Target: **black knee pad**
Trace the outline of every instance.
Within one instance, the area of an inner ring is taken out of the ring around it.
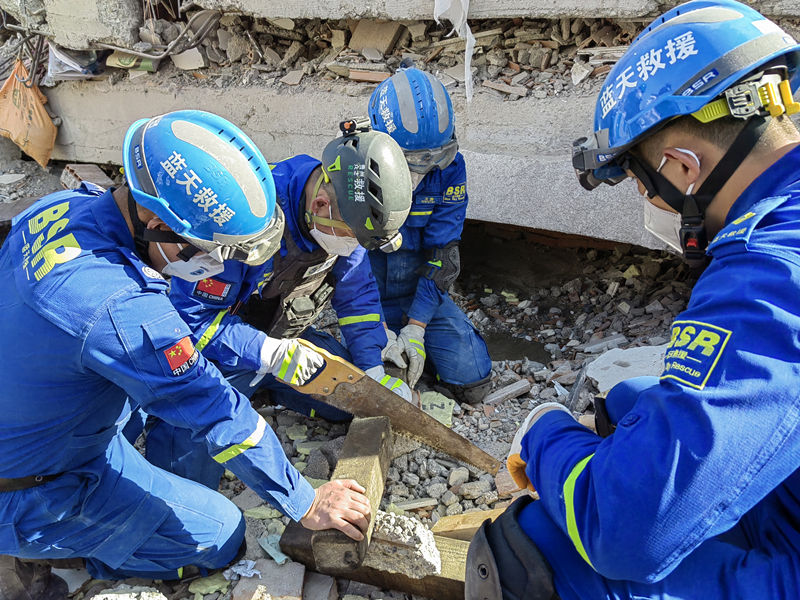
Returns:
[[[606,408],[606,400],[604,396],[597,396],[594,398],[595,416],[595,428],[598,435],[605,438],[611,435],[616,428],[616,424],[612,423]]]
[[[491,388],[491,373],[484,378],[472,383],[464,385],[460,385],[445,383],[445,387],[451,392],[455,399],[462,403],[473,405],[477,404],[483,401],[488,394]]]
[[[465,600],[558,600],[554,587],[551,568],[536,546],[519,525],[518,519],[521,512],[533,499],[529,496],[517,499],[494,523],[487,519],[474,536],[468,551],[465,584]]]

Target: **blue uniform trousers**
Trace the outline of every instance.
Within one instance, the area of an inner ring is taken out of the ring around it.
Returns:
[[[428,322],[425,332],[424,344],[427,356],[426,367],[433,371],[444,382],[456,385],[468,385],[484,378],[491,372],[491,362],[485,342],[469,319],[448,295],[444,295],[432,319]],[[407,322],[407,315],[415,296],[418,277],[417,269],[426,262],[423,251],[401,250],[390,254],[371,252],[370,257],[372,268],[379,287],[382,307],[387,325],[397,333]]]
[[[159,419],[151,419],[148,426],[146,452],[147,460],[164,469],[188,479],[201,483],[209,488],[216,490],[225,468],[209,456],[202,441],[194,439],[190,430],[175,427]],[[315,400],[309,396],[298,392],[268,373],[256,388],[249,385],[255,375],[253,371],[228,370],[220,364],[220,369],[232,386],[248,397],[258,389],[269,389],[272,402],[281,405],[306,415],[321,417],[334,422],[340,422],[352,419],[350,414]],[[309,328],[300,336],[333,354],[350,361],[350,355],[346,348],[329,334]]]
[[[669,575],[656,583],[649,583],[607,579],[593,570],[576,550],[574,544],[550,518],[541,502],[532,502],[520,513],[520,525],[533,541],[548,561],[554,573],[555,586],[561,600],[688,600],[698,598],[705,600],[728,600],[763,597],[760,590],[774,589],[776,582],[781,581],[784,586],[793,584],[779,573],[795,571],[800,560],[789,553],[776,552],[773,556],[760,549],[749,549],[748,531],[757,530],[778,541],[781,535],[780,524],[772,525],[770,517],[775,511],[773,504],[777,499],[774,493],[767,497],[730,530],[702,544],[682,561]],[[606,404],[611,422],[616,423],[633,407],[640,391],[653,385],[658,381],[658,377],[639,377],[622,382],[613,388],[607,396]],[[800,598],[800,589],[785,589],[780,598]]]
[[[178,579],[184,566],[193,565],[208,569],[224,567],[235,557],[244,539],[245,523],[240,510],[224,496],[192,481],[175,475],[152,465],[119,432],[111,441],[106,454],[44,485],[20,491],[3,493],[12,496],[11,501],[0,505],[0,529],[3,533],[0,552],[22,558],[49,559],[85,557],[89,574],[95,579],[121,579],[132,577],[155,579]]]

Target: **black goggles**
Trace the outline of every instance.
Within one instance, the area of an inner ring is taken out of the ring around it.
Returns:
[[[602,184],[615,185],[627,178],[626,172],[628,153],[620,153],[602,150],[598,146],[597,139],[594,135],[592,138],[582,137],[572,143],[572,164],[581,186],[590,191]]]

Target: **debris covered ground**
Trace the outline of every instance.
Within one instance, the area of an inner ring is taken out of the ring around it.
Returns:
[[[695,277],[680,260],[668,254],[620,244],[612,249],[550,247],[526,241],[524,231],[467,224],[464,246],[475,250],[465,252],[463,272],[453,294],[480,331],[487,337],[493,358],[493,391],[484,403],[474,406],[453,402],[450,417],[453,429],[500,459],[505,458],[514,433],[531,408],[544,401],[558,401],[569,407],[576,416],[591,415],[595,383],[581,371],[608,349],[659,345],[668,341],[668,327],[675,315],[684,308]],[[506,472],[494,477],[403,437],[397,437],[382,504],[385,536],[397,525],[392,514],[414,517],[428,528],[443,516],[507,506],[517,489]],[[347,426],[307,417],[273,405],[259,408],[281,441],[285,452],[314,486],[329,479],[343,444]],[[245,559],[256,561],[251,570],[277,569],[275,561],[287,563],[259,581],[277,581],[276,585],[301,585],[304,576],[302,566],[285,559],[277,544],[288,520],[266,504],[232,475],[223,478],[219,489],[243,510],[247,523]],[[191,575],[180,583],[129,580],[125,582],[85,582],[73,598],[107,598],[98,591],[117,587],[113,600],[134,599],[251,600],[256,579],[235,573],[248,573],[247,564],[229,572],[230,582],[220,573],[209,579]],[[341,598],[411,600],[412,596],[338,578],[336,585]],[[317,325],[336,334],[335,316],[326,312]],[[424,378],[419,388],[425,395],[436,388],[433,378]],[[147,586],[159,592],[132,592],[119,586]],[[317,579],[314,584],[330,590],[334,580]]]

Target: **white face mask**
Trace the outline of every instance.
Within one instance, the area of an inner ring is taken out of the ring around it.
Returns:
[[[660,208],[645,199],[644,202],[644,223],[645,229],[679,253],[682,253],[680,233],[681,225],[681,215],[677,213]]]
[[[313,229],[309,232],[312,237],[323,249],[330,254],[341,256],[350,256],[359,246],[357,238],[346,236],[336,236],[334,231],[333,235],[321,232],[317,228],[315,224]],[[332,221],[332,210],[329,204],[329,212],[330,218]]]
[[[644,198],[644,225],[647,230],[678,253],[683,254],[680,233],[682,219],[680,214],[656,206]],[[700,160],[693,151],[681,148],[675,149],[690,155],[700,167]],[[665,155],[656,171],[660,172],[666,162],[667,158]],[[686,191],[686,195],[691,195],[694,188],[693,182]]]
[[[196,282],[206,278],[212,277],[220,273],[224,270],[224,264],[216,260],[207,254],[199,252],[186,261],[181,260],[177,261],[170,261],[166,256],[162,248],[160,243],[156,243],[158,249],[162,257],[166,261],[166,265],[161,271],[162,274],[177,277],[189,282]],[[180,250],[184,247],[180,244],[177,244]]]

